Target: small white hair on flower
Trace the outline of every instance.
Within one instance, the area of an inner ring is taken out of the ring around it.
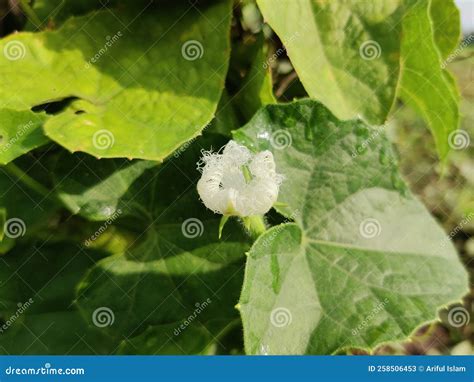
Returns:
[[[262,215],[269,211],[277,199],[280,185],[283,179],[282,175],[277,174],[273,154],[267,150],[253,154],[245,147],[232,140],[217,152],[203,151],[203,156],[198,164],[198,168],[202,175],[196,186],[201,199],[207,208],[224,215],[233,215],[243,217],[258,215]]]

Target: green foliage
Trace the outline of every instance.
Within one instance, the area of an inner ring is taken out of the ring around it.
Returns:
[[[320,2],[309,0],[286,0],[275,2],[271,0],[259,0],[258,3],[266,20],[283,41],[294,66],[309,95],[323,102],[341,119],[348,119],[360,116],[375,124],[383,124],[395,99],[399,68],[401,21],[403,14],[402,1],[382,0],[374,3],[364,2]]]
[[[443,59],[456,44],[459,34],[459,30],[447,30],[444,35],[433,36],[436,25],[430,16],[430,0],[421,1],[407,1],[408,7],[403,23],[403,34],[401,55],[403,70],[400,86],[400,96],[408,104],[413,107],[423,116],[433,133],[439,154],[443,160],[449,152],[449,134],[458,128],[459,120],[459,94],[453,78],[444,68]],[[459,25],[459,14],[446,13],[438,30],[443,28],[444,22],[448,25]],[[439,52],[443,52],[443,57]]]
[[[258,239],[250,251],[240,304],[243,318],[246,352],[252,354],[266,352],[273,354],[322,354],[335,352],[343,347],[372,348],[379,343],[407,337],[419,324],[436,318],[436,308],[461,298],[466,292],[467,276],[452,245],[445,241],[445,236],[426,210],[410,193],[398,174],[396,162],[384,133],[356,121],[339,121],[324,107],[313,101],[303,101],[283,106],[269,106],[259,111],[250,122],[236,133],[238,140],[257,151],[273,150],[277,166],[286,176],[278,201],[287,206],[280,211],[295,222],[274,227]],[[291,145],[284,150],[274,149],[269,138],[276,133],[286,136]],[[371,147],[355,156],[351,150],[371,138]],[[372,311],[378,313],[369,319]]]
[[[4,165],[10,162],[20,156],[48,142],[41,129],[48,117],[44,114],[35,113],[31,111],[17,111],[9,109],[0,109],[0,117],[3,123],[0,127],[0,142],[1,146],[0,157],[0,164]]]
[[[0,93],[11,94],[21,89],[22,96],[3,99],[3,107],[24,110],[53,100],[58,101],[70,97],[78,97],[64,110],[48,119],[44,127],[46,136],[72,151],[81,151],[100,157],[120,157],[162,160],[182,144],[197,135],[211,119],[218,103],[224,81],[229,53],[229,40],[230,9],[228,0],[207,8],[203,15],[194,9],[184,15],[179,24],[175,22],[184,9],[172,6],[166,13],[144,13],[138,20],[132,12],[97,11],[85,16],[70,19],[57,30],[37,33],[23,33],[6,37],[0,44],[0,51],[12,49],[17,45],[23,58],[10,61],[7,56],[0,60],[1,82]]]
[[[88,1],[37,1],[24,12],[29,16],[23,31],[0,38],[0,225],[0,354],[238,354],[333,354],[348,348],[374,349],[378,344],[408,338],[418,326],[436,319],[438,309],[461,299],[467,291],[467,277],[452,244],[400,176],[395,152],[384,130],[398,96],[420,113],[431,128],[441,158],[447,158],[450,134],[457,129],[459,116],[457,86],[443,64],[459,42],[459,14],[452,1],[430,0],[417,1],[329,2],[312,0],[204,1]],[[218,150],[232,138],[255,152],[272,151],[277,173],[284,176],[276,204],[267,217],[251,216],[244,221],[210,212],[200,200],[196,188],[202,151]],[[312,97],[282,105],[281,99],[303,98]],[[290,88],[292,80],[305,86]]]

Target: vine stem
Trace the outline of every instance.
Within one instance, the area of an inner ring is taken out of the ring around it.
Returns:
[[[28,0],[20,0],[21,6],[24,13],[31,22],[38,28],[42,25],[41,21],[29,3]]]
[[[49,197],[51,193],[47,188],[37,181],[28,175],[21,169],[11,162],[3,168],[6,170],[24,184],[31,188],[33,190],[47,198]]]

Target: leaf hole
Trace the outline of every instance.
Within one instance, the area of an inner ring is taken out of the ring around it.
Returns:
[[[73,101],[79,99],[76,97],[66,97],[66,98],[59,100],[45,103],[37,105],[30,109],[34,112],[45,112],[48,114],[56,114],[62,111],[72,103]]]

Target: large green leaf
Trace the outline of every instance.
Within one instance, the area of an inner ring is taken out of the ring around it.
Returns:
[[[266,106],[243,128],[236,132],[235,138],[257,151],[268,149],[273,152],[277,168],[286,178],[281,187],[279,202],[287,205],[278,209],[296,222],[273,227],[257,240],[249,254],[240,305],[244,327],[246,353],[299,354],[328,354],[345,347],[371,348],[382,342],[405,338],[419,325],[436,318],[437,308],[460,298],[467,292],[467,275],[458,259],[455,251],[440,228],[419,201],[413,197],[398,174],[397,166],[388,141],[381,130],[368,127],[359,120],[340,121],[321,105],[313,101],[306,100],[286,105]]]
[[[257,0],[258,4],[266,20],[282,40],[289,56],[308,94],[327,105],[338,117],[344,119],[353,118],[360,115],[369,122],[381,124],[385,121],[395,99],[397,83],[399,75],[399,63],[401,24],[403,13],[402,0],[380,0],[376,2],[358,1],[273,0]]]
[[[105,10],[69,20],[58,30],[35,33],[19,33],[0,40],[0,49],[5,52],[0,61],[0,93],[5,95],[0,101],[0,106],[20,110],[48,102],[76,97],[67,109],[49,119],[44,127],[46,135],[71,151],[83,151],[99,157],[123,157],[162,160],[183,143],[196,136],[212,118],[223,88],[229,54],[229,30],[231,15],[230,1],[222,1],[199,9],[188,4],[170,4],[156,12],[126,9],[122,11]]]
[[[436,13],[433,21],[430,16],[430,0],[406,0],[407,9],[403,24],[403,32],[401,59],[403,68],[400,86],[400,95],[403,100],[421,114],[432,131],[440,158],[444,159],[449,151],[449,134],[457,129],[459,122],[459,94],[454,80],[448,71],[444,67],[440,51],[445,55],[453,47],[452,33],[436,32],[442,29],[449,30],[453,24],[460,23],[457,13],[447,12],[441,22],[440,15]],[[441,7],[435,1],[434,6]]]

